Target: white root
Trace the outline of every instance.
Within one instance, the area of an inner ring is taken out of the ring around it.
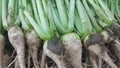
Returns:
[[[82,56],[82,46],[81,41],[78,35],[74,33],[69,33],[71,34],[67,34],[63,36],[62,35],[62,40],[64,45],[66,56],[69,56],[67,57],[69,62],[71,62],[73,67],[78,68],[83,68],[81,60]]]
[[[40,66],[41,68],[45,68],[46,65],[44,65],[48,63],[45,63],[46,56],[43,50],[41,61],[41,65]]]
[[[112,59],[108,56],[107,51],[102,51],[101,46],[100,48],[101,45],[96,44],[94,45],[90,45],[88,48],[88,50],[92,51],[92,52],[98,56],[98,57],[101,56],[101,58],[113,68],[119,68],[114,64],[116,63],[113,63]]]
[[[102,59],[100,55],[98,58],[98,68],[101,68],[102,66]]]
[[[40,46],[41,42],[40,38],[39,37],[36,33],[35,30],[28,30],[30,31],[26,32],[26,36],[25,34],[27,44],[29,48],[30,54],[32,58],[35,68],[40,68],[40,67],[37,57],[38,59],[37,55],[38,57],[38,50]]]
[[[114,43],[110,44],[110,46],[112,49],[112,50],[120,61],[120,42],[117,40],[113,40],[113,42]]]
[[[25,46],[24,35],[21,29],[17,26],[15,26],[11,27],[8,31],[8,34],[9,40],[12,45],[15,49],[17,53],[18,59],[19,64],[20,68],[26,68],[25,63]]]
[[[93,68],[98,68],[96,56],[93,52],[89,51],[89,55],[91,63]]]
[[[17,58],[17,55],[14,60],[6,67],[8,68],[12,67],[10,66],[12,65],[16,62]]]
[[[14,68],[20,68],[18,60],[16,60],[15,63]]]
[[[44,51],[46,55],[50,58],[57,64],[58,68],[66,68],[65,65],[64,61],[62,59],[61,55],[58,55],[50,51],[47,47],[47,41],[45,41],[43,48]]]

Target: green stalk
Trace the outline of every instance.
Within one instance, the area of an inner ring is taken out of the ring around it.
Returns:
[[[26,10],[25,9],[24,13],[27,18],[33,26],[33,27],[41,38],[44,39],[42,38],[43,36],[42,32],[43,34],[43,31],[42,30],[38,30],[42,28],[38,25],[37,25],[32,16],[30,16],[30,13]]]
[[[69,9],[70,3],[70,1],[69,0],[65,0],[65,8],[67,11],[67,16],[69,12],[70,7]]]
[[[40,21],[38,12],[37,7],[35,0],[31,0],[34,13],[36,23],[37,21],[39,25],[40,27]]]
[[[15,18],[16,20],[18,16],[18,9],[19,1],[15,0],[14,12],[15,16],[14,14]]]
[[[20,18],[22,24],[22,28],[26,31],[30,28],[27,23],[25,19],[24,13],[24,9],[23,8],[19,8],[19,12]],[[19,7],[22,6],[20,7],[25,7],[21,5],[23,5],[22,0],[19,0]]]
[[[6,28],[7,30],[8,25],[7,16],[8,11],[7,13],[8,9],[8,0],[2,0],[2,24],[5,30]]]
[[[66,13],[65,8],[62,3],[62,0],[55,0],[56,2],[57,7],[60,18],[60,21],[62,25],[66,30],[67,28],[68,22],[67,19],[68,21]]]
[[[23,0],[21,1],[22,3],[22,7],[23,5],[25,9],[26,8],[27,10],[28,6],[28,2],[27,4],[28,0]]]
[[[99,24],[102,28],[105,28],[109,25],[105,23],[101,20],[99,19],[97,20]]]
[[[87,14],[85,9],[82,4],[80,0],[77,0],[76,3],[77,10],[80,18],[81,23],[80,21],[81,25],[82,23],[83,30],[82,34],[83,36],[82,35],[83,38],[87,36],[88,34],[92,32],[92,28],[93,29]],[[78,30],[80,31],[79,28]],[[89,26],[88,27],[88,25],[89,25]]]
[[[51,17],[50,19],[51,15],[50,17],[51,13],[51,9],[49,7],[51,6],[49,5],[48,7],[48,2],[49,2],[48,0],[46,4],[46,0],[42,0],[42,3],[44,11],[44,14],[47,18],[48,16],[49,22],[50,23],[54,22],[53,21]],[[49,8],[50,9],[48,9],[48,8]],[[50,12],[50,13],[49,14],[49,12]],[[50,27],[51,29],[51,26]]]
[[[9,26],[7,27],[8,29],[12,26],[14,25],[15,17],[15,6],[14,8],[15,4],[15,0],[9,0],[8,7],[8,15],[7,19],[8,23]]]
[[[118,5],[119,1],[117,0],[116,1],[116,5],[115,3],[116,7],[116,14],[115,14],[117,19],[119,22],[117,23],[120,23],[120,12],[119,3]]]
[[[45,32],[48,32],[49,30],[48,21],[45,16],[44,13],[44,12],[41,1],[40,0],[36,0],[37,6],[39,17],[41,21],[41,26]]]
[[[107,16],[110,22],[111,23],[115,23],[116,21],[114,17],[114,16],[109,9],[102,0],[98,0],[99,3],[102,8]]]
[[[65,0],[65,3],[69,11],[70,2],[69,4],[70,1],[69,0]]]
[[[74,30],[74,18],[75,12],[74,14],[75,6],[75,0],[70,0],[70,5],[68,18],[68,31],[70,31],[70,32]]]
[[[54,21],[52,17],[53,17],[52,14],[52,9],[50,8],[52,8],[50,0],[48,0],[48,6],[47,4],[48,8],[49,9],[45,12],[49,12],[48,13],[47,15],[49,20],[50,26],[51,29],[56,31],[57,33],[57,30],[55,26]]]
[[[22,10],[20,8],[19,12],[22,25],[22,27],[25,31],[29,29],[30,28],[27,23],[25,19],[25,15],[24,17]]]
[[[14,24],[16,25],[20,25],[20,19],[19,15],[20,17],[19,12],[19,1],[17,0],[15,2],[15,7],[14,5],[15,9],[15,20]]]
[[[53,37],[54,35],[54,30],[55,29],[51,28],[52,23],[49,21],[49,17],[45,15],[45,10],[43,8],[43,3],[41,1],[37,0],[37,1],[32,3],[33,6],[32,7],[34,12],[33,13],[30,11],[33,11],[29,8],[31,7],[28,3],[26,10],[24,10],[24,14],[26,18],[25,18],[28,23],[29,21],[32,26],[36,31],[40,38],[44,40],[47,40]],[[33,15],[35,15],[35,18],[33,18]],[[37,13],[38,11],[38,15]]]
[[[110,0],[107,0],[107,4],[110,9],[111,5],[110,7],[111,3]]]
[[[118,23],[120,22],[120,14],[119,13],[120,13],[120,10],[119,10],[120,8],[119,8],[119,1],[118,0],[113,0],[113,1],[112,0],[107,0],[109,2],[109,4],[107,4],[108,7],[104,7],[104,4],[103,1],[100,1],[100,3],[103,3],[103,4],[101,4],[104,9],[104,11],[106,11],[106,12],[109,11],[108,13],[108,17],[111,18],[111,22],[113,20],[113,23],[117,21],[114,19],[114,15],[115,15],[115,18],[117,19]],[[109,16],[110,14],[111,16]],[[108,8],[109,7],[109,9]],[[109,9],[111,9],[109,10]],[[111,12],[113,12],[111,13]],[[115,14],[113,15],[113,14]],[[105,5],[106,6],[106,5]],[[110,11],[111,10],[111,11]]]
[[[96,31],[99,32],[103,29],[98,25],[98,24],[95,18],[94,19],[95,14],[94,16],[93,13],[89,7],[86,1],[87,0],[82,0],[83,3],[85,8],[86,8],[86,10],[91,21],[91,23]]]
[[[36,23],[33,18],[34,17],[30,16],[30,13],[26,10],[25,9],[24,13],[26,17],[32,25],[35,30],[41,39],[46,40],[47,40],[53,37],[55,35],[53,33],[48,35],[49,34],[43,33],[45,32],[41,29],[43,28],[41,27],[37,24]]]
[[[17,16],[14,24],[17,25],[21,26],[20,25],[20,18],[19,13]]]
[[[60,33],[65,34],[63,33],[67,33],[64,27],[61,25],[60,20],[58,17],[57,10],[55,11],[54,7],[52,10],[52,11],[54,22],[56,26],[56,27]]]
[[[115,0],[111,1],[113,0],[110,0],[110,4],[111,10],[114,14],[115,10],[115,5],[114,7],[115,3]]]
[[[51,6],[52,14],[54,21],[55,24],[57,29],[58,29],[59,33],[63,33],[61,34],[67,33],[66,29],[63,27],[60,21],[59,15],[57,10],[55,6],[55,3],[54,2],[50,0],[49,3],[50,1],[52,8]]]
[[[27,4],[27,9],[32,17],[34,17],[33,14],[33,12],[32,7],[30,3]],[[29,27],[33,27],[32,26],[26,17],[25,18]],[[24,1],[25,0],[23,0],[23,1]]]
[[[43,7],[45,14],[46,16],[48,12],[48,6],[47,8],[46,0],[42,0]]]
[[[75,0],[70,0],[70,2],[69,1],[66,4],[67,7],[66,8],[67,8],[67,11],[64,11],[64,9],[65,7],[61,6],[61,5],[57,5],[57,2],[54,2],[54,1],[50,1],[52,7],[51,7],[52,17],[54,21],[54,23],[56,25],[56,28],[57,28],[58,32],[62,34],[69,33],[72,32],[74,30],[74,9],[75,9]],[[65,26],[65,25],[63,26],[63,24],[62,24],[63,22],[61,21],[61,18],[63,20],[60,16],[60,14],[65,14],[65,16],[67,16],[68,17],[68,21],[67,22],[64,22],[64,25],[66,23],[66,24],[69,24]],[[58,8],[63,9],[61,10],[62,12],[60,13],[60,10]],[[61,1],[61,3],[64,1]],[[69,5],[71,5],[69,6]],[[55,4],[56,3],[56,4]],[[57,7],[56,7],[57,6]],[[63,11],[62,10],[63,10]],[[67,13],[68,12],[68,13]]]
[[[101,20],[109,25],[111,25],[111,22],[110,21],[104,12],[103,9],[101,9],[98,5],[97,6],[93,0],[88,0],[90,4],[93,8],[95,12],[97,15]]]
[[[107,4],[109,8],[111,7],[110,4],[111,4],[110,0],[107,0],[107,3],[109,4]]]
[[[77,32],[81,38],[84,38],[82,36],[84,36],[85,37],[86,35],[84,34],[83,26],[81,22],[79,15],[77,11],[75,11],[75,26],[78,32]],[[85,36],[84,36],[85,35]]]
[[[71,6],[70,7],[68,6],[69,11],[68,9],[68,15],[69,19],[70,19],[72,20],[68,20],[68,24],[67,27],[64,27],[61,22],[60,20],[59,11],[60,10],[57,10],[55,6],[56,6],[53,0],[52,4],[51,2],[52,8],[52,13],[55,25],[56,25],[56,29],[57,28],[59,33],[63,34],[72,32],[74,29],[74,15],[75,1],[73,0],[70,1]]]
[[[94,0],[95,3],[98,7],[99,5],[98,0]]]
[[[0,9],[1,7],[0,12],[0,34],[2,31],[2,0],[0,0]]]
[[[74,24],[75,20],[74,22],[75,10],[74,12],[75,8],[75,0],[72,0],[68,1],[70,0],[65,0],[65,4],[67,12],[66,15],[67,13],[68,19],[68,26],[67,31],[72,32],[74,29]]]
[[[26,3],[27,7],[25,7],[25,10],[28,10],[31,15],[32,16],[33,16],[33,12],[32,8],[31,4],[32,6],[31,2],[27,2],[27,5]],[[24,0],[23,1],[24,3]]]
[[[22,5],[24,9],[23,12],[24,14],[24,10],[28,10],[31,16],[33,16],[33,10],[32,12],[31,2],[28,0],[22,0]],[[24,15],[23,13],[23,15],[27,25],[28,25],[30,29],[31,25],[28,20]]]

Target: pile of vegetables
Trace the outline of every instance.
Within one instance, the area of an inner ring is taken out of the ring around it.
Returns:
[[[0,0],[0,54],[0,68],[119,68],[120,66],[120,24],[119,26],[120,20],[120,1],[118,0]]]

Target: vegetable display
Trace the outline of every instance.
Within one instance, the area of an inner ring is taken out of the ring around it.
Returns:
[[[119,68],[120,66],[120,12],[120,1],[118,0],[0,0],[0,54],[0,68],[54,68]]]

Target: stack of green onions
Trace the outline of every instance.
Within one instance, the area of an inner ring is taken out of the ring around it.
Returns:
[[[24,39],[24,35],[25,35],[26,40],[28,46],[29,44],[27,40],[29,40],[27,34],[32,33],[36,35],[37,36],[33,38],[35,38],[39,36],[39,43],[37,44],[40,44],[41,39],[45,41],[43,47],[45,52],[46,49],[46,54],[53,59],[57,64],[59,68],[65,68],[64,64],[65,63],[60,61],[61,56],[55,52],[54,51],[55,48],[59,48],[58,51],[59,52],[61,51],[59,47],[60,45],[65,49],[67,55],[71,56],[69,57],[71,58],[67,60],[76,68],[82,68],[81,58],[82,52],[82,46],[81,41],[83,41],[84,45],[85,45],[89,42],[90,42],[89,46],[84,46],[89,50],[93,51],[93,53],[97,55],[99,59],[103,59],[110,65],[114,68],[118,68],[117,67],[112,61],[112,60],[107,54],[105,43],[114,42],[119,44],[120,46],[117,35],[118,36],[120,37],[120,25],[117,24],[117,20],[120,24],[120,0],[71,0],[0,0],[0,10],[0,43],[2,38],[3,28],[8,31],[9,35],[9,40],[11,43],[15,48],[16,49],[18,55],[18,60],[20,64],[20,68],[21,67],[25,68],[24,52]],[[22,39],[21,39],[23,43],[22,47],[23,49],[23,52],[18,49],[20,48],[16,45],[21,45],[16,43],[15,39],[19,39],[21,35]],[[36,68],[39,67],[38,61],[33,62]],[[64,46],[63,47],[61,44],[57,44],[62,40]],[[14,32],[13,27],[16,28],[16,33],[18,34],[11,33]],[[3,67],[2,62],[0,62],[0,67]],[[2,54],[2,49],[0,49],[0,54]],[[33,54],[37,59],[37,54]],[[106,55],[108,59],[109,57],[109,61],[106,60]],[[22,32],[21,27],[24,31],[24,34]],[[98,35],[99,39],[95,40]],[[58,40],[52,38],[57,38],[56,37],[60,40]],[[72,53],[77,52],[76,55]],[[53,45],[59,45],[58,47]],[[37,48],[38,47],[39,45],[35,47]],[[103,45],[104,46],[99,46],[99,45]],[[93,49],[96,48],[96,51]],[[119,56],[118,54],[118,58],[120,59]],[[49,47],[51,47],[52,51]],[[20,52],[21,52],[20,56],[19,53]],[[21,60],[21,56],[22,55],[22,58]],[[102,41],[99,40],[103,39],[102,40]],[[101,52],[103,51],[104,53]],[[73,59],[75,60],[70,60]]]

